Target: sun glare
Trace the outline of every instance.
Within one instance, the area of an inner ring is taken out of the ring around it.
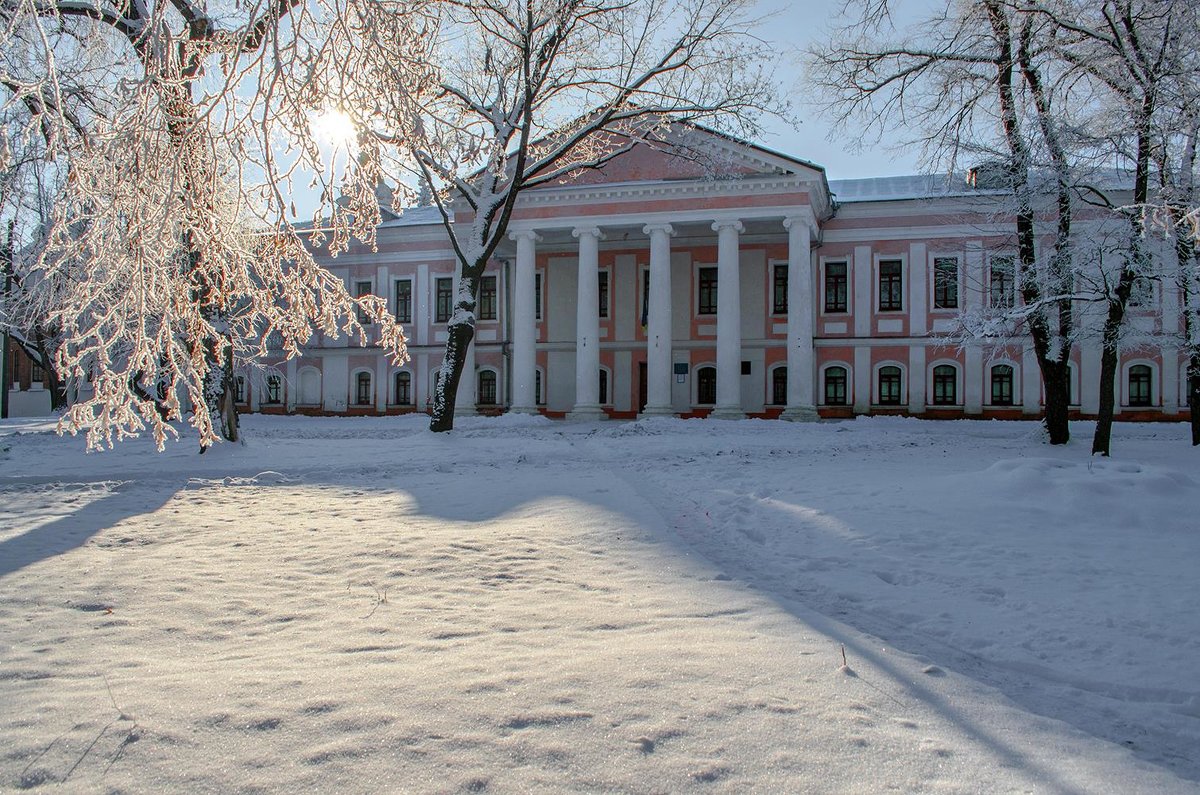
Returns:
[[[323,144],[338,147],[349,145],[354,139],[356,131],[355,125],[349,116],[342,111],[330,109],[314,116],[311,121],[313,135]]]

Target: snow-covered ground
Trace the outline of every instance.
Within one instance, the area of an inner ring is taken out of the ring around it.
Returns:
[[[660,420],[579,425],[518,417],[463,421],[452,435],[429,435],[421,418],[248,418],[247,441],[197,456],[190,440],[157,454],[141,439],[104,454],[83,455],[81,439],[59,439],[39,420],[0,424],[0,552],[0,790],[45,786],[73,791],[332,791],[1115,792],[1200,792],[1200,451],[1188,446],[1183,425],[1118,425],[1112,460],[1089,459],[1090,425],[1066,449],[1045,446],[1034,423],[932,422],[887,418],[820,424]]]

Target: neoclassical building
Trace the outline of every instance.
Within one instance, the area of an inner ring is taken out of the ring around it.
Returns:
[[[956,334],[960,314],[1003,310],[1019,301],[1013,223],[1002,192],[943,175],[830,181],[819,165],[714,134],[697,132],[686,157],[642,146],[575,180],[522,193],[505,242],[480,285],[477,330],[458,398],[460,412],[541,412],[554,417],[631,418],[641,415],[813,418],[888,413],[927,417],[1032,417],[1040,414],[1043,392],[1031,346],[1015,325],[1005,339],[964,343]],[[354,293],[382,295],[409,335],[411,362],[395,368],[379,348],[319,337],[301,357],[241,376],[238,395],[245,409],[268,412],[378,414],[428,410],[441,359],[456,281],[454,256],[438,216],[431,208],[414,208],[380,225],[376,251],[360,245],[325,263]],[[1118,415],[1127,419],[1184,418],[1187,390],[1178,341],[1181,324],[1178,295],[1151,283],[1138,293],[1130,321],[1143,341],[1122,355]],[[1098,412],[1099,346],[1087,344],[1072,353],[1072,407],[1081,418]]]

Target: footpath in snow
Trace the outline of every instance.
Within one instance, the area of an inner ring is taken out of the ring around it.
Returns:
[[[453,434],[429,435],[421,418],[276,418],[246,417],[247,442],[197,456],[189,440],[157,455],[144,439],[92,456],[35,420],[0,424],[0,790],[165,791],[1008,792],[1200,792],[1200,468],[1181,425],[1119,425],[1110,461],[1087,456],[1088,425],[1076,426],[1077,444],[1050,449],[1031,423],[933,422],[885,418],[813,425],[665,420],[580,424],[513,417],[465,420]]]

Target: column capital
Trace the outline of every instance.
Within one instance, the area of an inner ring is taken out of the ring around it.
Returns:
[[[585,236],[592,236],[599,240],[604,238],[604,234],[598,226],[590,225],[577,227],[572,230],[573,237],[578,238]]]
[[[723,229],[730,228],[739,233],[744,232],[744,226],[739,219],[718,219],[712,223],[711,228],[715,231],[719,232]]]
[[[807,227],[811,235],[816,236],[817,230],[814,215],[809,211],[794,214],[784,218],[783,225],[786,230],[790,230],[794,227],[798,227],[802,228]]]
[[[535,230],[531,229],[518,229],[509,232],[508,237],[514,241],[522,239],[529,239],[537,242],[542,240],[542,236]]]
[[[656,232],[664,232],[669,236],[673,236],[675,232],[672,225],[669,223],[652,223],[644,226],[643,229],[643,233],[649,235]]]

